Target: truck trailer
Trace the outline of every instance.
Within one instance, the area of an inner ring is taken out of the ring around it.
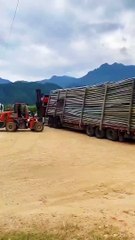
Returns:
[[[46,111],[46,115],[48,118],[48,123],[49,127],[59,128],[64,127],[75,129],[85,130],[88,136],[95,136],[98,138],[106,138],[110,140],[117,141],[117,140],[122,141],[126,138],[134,138],[135,134],[135,78],[131,78],[118,82],[112,83],[108,83],[96,86],[89,86],[74,88],[64,89],[60,89],[51,91],[48,102]]]

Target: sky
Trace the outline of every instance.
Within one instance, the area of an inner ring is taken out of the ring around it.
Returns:
[[[127,65],[131,64],[135,64],[135,1],[133,0],[47,0],[40,0],[36,1],[30,0],[20,0],[19,6],[12,30],[10,31],[11,25],[17,2],[17,0],[0,0],[0,77],[14,81],[17,80],[39,80],[49,78],[53,75],[67,75],[77,77],[83,76],[89,71],[94,69],[106,62],[110,64],[117,62],[122,63]]]

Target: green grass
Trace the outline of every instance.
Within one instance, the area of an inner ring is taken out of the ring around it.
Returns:
[[[63,239],[59,236],[53,234],[41,233],[37,234],[39,233],[26,233],[28,234],[24,233],[16,233],[12,234],[7,234],[3,236],[2,235],[0,239],[3,240],[60,240]]]
[[[85,229],[76,225],[72,225],[66,224],[68,225],[60,227],[52,230],[46,230],[44,233],[43,229],[41,232],[35,232],[35,229],[32,234],[32,232],[26,232],[28,233],[22,232],[2,233],[0,235],[0,240],[129,240],[134,239],[132,236],[120,231],[119,229],[112,226],[97,226],[95,227],[91,230]]]
[[[36,113],[37,110],[36,105],[29,105],[28,108],[30,112],[35,113]]]

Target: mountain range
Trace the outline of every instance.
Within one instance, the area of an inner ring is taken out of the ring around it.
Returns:
[[[0,84],[6,84],[10,83],[10,81],[6,79],[0,78]]]
[[[107,63],[105,63],[98,68],[92,71],[89,71],[86,75],[82,76],[84,77],[76,78],[65,76],[54,76],[51,78],[47,80],[42,80],[41,83],[51,82],[52,83],[56,83],[62,87],[64,88],[71,87],[76,87],[88,85],[94,85],[101,84],[107,82],[115,82],[124,79],[132,77],[135,77],[135,65],[126,65],[119,63],[114,63],[110,65]]]
[[[21,101],[30,103],[31,104],[35,102],[35,89],[37,88],[41,88],[43,93],[48,94],[51,90],[59,88],[64,88],[77,87],[87,85],[96,85],[101,84],[107,82],[114,82],[128,78],[135,77],[135,65],[125,65],[120,63],[116,63],[110,64],[107,63],[103,64],[98,68],[88,72],[85,76],[78,78],[67,76],[54,76],[49,79],[40,80],[35,82],[19,81],[13,83],[9,80],[0,78],[0,102],[6,103],[13,103],[17,101]]]
[[[28,104],[31,105],[35,104],[36,100],[36,89],[41,89],[41,91],[45,94],[49,94],[51,90],[57,89],[61,87],[56,84],[50,83],[41,84],[40,82],[32,82],[18,81],[13,83],[9,82],[11,83],[0,84],[0,102],[7,105],[10,104],[12,104],[18,102],[23,102]]]

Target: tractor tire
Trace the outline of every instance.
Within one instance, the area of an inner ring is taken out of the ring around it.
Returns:
[[[91,137],[95,135],[95,128],[93,126],[89,125],[86,127],[86,134]]]
[[[17,129],[16,123],[14,122],[8,122],[6,125],[6,131],[9,132],[15,132]]]
[[[117,141],[118,139],[118,134],[117,130],[111,129],[107,129],[106,131],[106,135],[107,139],[114,141]]]
[[[29,129],[34,132],[36,130],[34,129]]]
[[[42,132],[44,130],[44,126],[43,123],[39,122],[36,122],[34,128],[35,132]]]
[[[104,138],[105,136],[105,130],[102,129],[101,131],[98,126],[97,128],[96,126],[95,132],[95,136],[100,139]]]

